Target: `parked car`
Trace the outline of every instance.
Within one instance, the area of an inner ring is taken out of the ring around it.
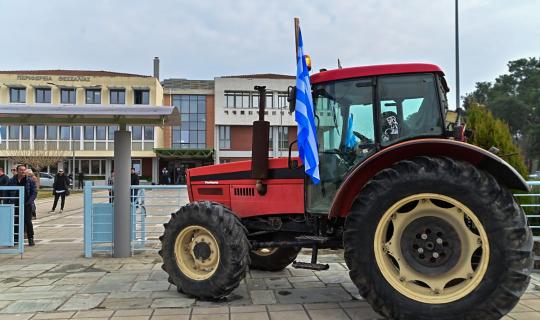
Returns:
[[[52,188],[53,186],[54,180],[54,176],[48,173],[44,172],[39,172],[40,186],[43,187],[48,187]]]

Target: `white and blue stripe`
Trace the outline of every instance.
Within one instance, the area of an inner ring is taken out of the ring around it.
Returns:
[[[303,43],[301,33],[299,31],[298,38],[297,65],[296,90],[296,106],[295,119],[298,124],[298,134],[297,132],[299,156],[304,165],[306,174],[311,177],[314,184],[320,183],[318,148],[315,124],[314,115],[314,110],[311,92],[309,73],[303,51]]]

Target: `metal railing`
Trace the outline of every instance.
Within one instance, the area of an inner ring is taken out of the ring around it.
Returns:
[[[540,238],[540,181],[527,181],[527,183],[531,188],[531,192],[527,193],[522,193],[514,194],[514,196],[518,201],[518,202],[523,209],[527,217],[529,225],[533,232],[536,238]]]
[[[186,185],[140,185],[131,187],[131,248],[132,254],[141,251],[158,251],[161,246],[159,239],[163,232],[163,223],[169,221],[171,212],[175,212],[183,205],[188,202],[186,189]],[[114,196],[112,192],[112,186],[96,186],[88,180],[85,184],[84,197],[84,249],[85,257],[92,257],[94,253],[99,252],[112,253],[113,225],[114,221],[112,200]]]
[[[24,187],[20,186],[0,186],[0,254],[12,254],[17,253],[22,255],[24,251],[24,219],[25,215],[24,208]]]

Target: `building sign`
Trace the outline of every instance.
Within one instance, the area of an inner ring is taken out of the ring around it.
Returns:
[[[57,76],[54,80],[52,76],[38,75],[17,75],[17,80],[24,80],[45,81],[73,81],[86,82],[91,81],[91,77],[87,76]]]

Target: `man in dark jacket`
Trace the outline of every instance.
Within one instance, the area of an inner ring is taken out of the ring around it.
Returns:
[[[24,186],[24,228],[27,234],[29,246],[34,246],[34,233],[31,214],[32,210],[31,204],[35,201],[37,194],[36,186],[34,182],[31,178],[27,177],[25,173],[26,169],[26,165],[18,165],[16,169],[17,171],[17,175],[14,175],[9,181],[10,186]],[[16,216],[15,223],[18,224],[19,211],[16,207]],[[18,199],[13,199],[12,202],[18,207]],[[12,191],[12,196],[16,197],[18,192],[16,191]],[[18,229],[14,232],[18,235]]]
[[[69,178],[65,175],[63,170],[61,168],[55,177],[53,185],[54,204],[50,212],[54,214],[58,201],[58,199],[61,198],[61,208],[60,213],[64,212],[63,211],[65,202],[65,198],[68,193],[69,185]]]
[[[7,186],[9,183],[9,178],[5,173],[3,168],[1,166],[0,168],[0,186]],[[7,191],[3,190],[0,190],[0,204],[5,203],[7,203],[7,201],[8,200],[4,199],[7,195]]]
[[[84,185],[84,181],[85,177],[84,172],[80,171],[78,174],[77,178],[78,180],[78,187],[79,189],[83,189]]]
[[[138,185],[140,184],[139,177],[134,168],[131,168],[131,185]],[[131,189],[133,190],[132,195],[132,202],[135,202],[138,194],[138,189]]]

